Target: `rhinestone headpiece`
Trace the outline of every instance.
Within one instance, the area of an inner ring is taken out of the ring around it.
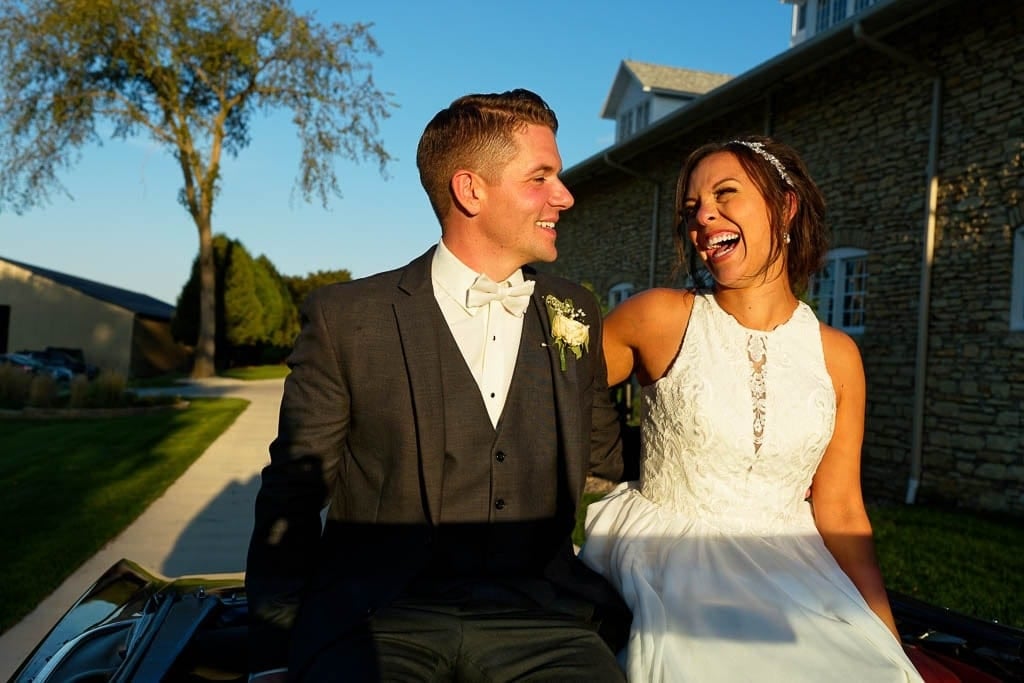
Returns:
[[[740,140],[733,140],[729,143],[742,145],[752,150],[764,159],[774,166],[783,181],[790,187],[794,187],[793,183],[780,160],[774,155],[765,149],[764,144],[760,142],[756,142]]]

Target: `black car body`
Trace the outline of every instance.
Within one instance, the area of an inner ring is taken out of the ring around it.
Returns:
[[[59,621],[13,675],[10,683],[73,681],[84,683],[144,681],[246,681],[245,646],[247,606],[243,590],[243,574],[234,574],[168,579],[127,560],[121,560],[98,579]]]
[[[148,682],[246,681],[245,642],[247,614],[243,574],[233,574],[167,579],[124,559],[109,569],[71,608],[17,670],[9,683],[72,681],[84,683],[143,681]],[[963,682],[1024,681],[1024,630],[963,616],[893,592],[890,599],[905,644],[922,649],[957,673]]]

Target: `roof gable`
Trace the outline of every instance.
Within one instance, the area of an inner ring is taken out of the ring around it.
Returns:
[[[601,112],[601,118],[615,118],[623,98],[632,84],[638,84],[643,91],[661,95],[697,97],[715,88],[731,79],[731,75],[708,72],[623,59]]]
[[[170,320],[175,310],[174,306],[168,304],[148,295],[119,288],[79,277],[1,257],[1,260],[28,271],[34,275],[42,277],[91,297],[122,308],[139,315],[160,320]]]

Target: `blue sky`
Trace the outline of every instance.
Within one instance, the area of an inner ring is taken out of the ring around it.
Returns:
[[[343,195],[323,209],[319,203],[306,204],[294,189],[300,149],[287,115],[259,119],[252,128],[252,144],[224,165],[221,194],[215,207],[214,230],[240,240],[254,256],[265,253],[283,274],[298,275],[317,270],[347,268],[357,277],[400,266],[437,241],[440,231],[418,180],[414,155],[420,132],[434,113],[462,94],[526,87],[545,97],[560,119],[558,141],[566,169],[613,144],[614,124],[599,114],[621,61],[627,59],[739,75],[787,49],[792,7],[775,0],[607,2],[603,0],[550,0],[538,3],[469,3],[390,0],[356,3],[327,0],[294,0],[298,11],[315,11],[321,22],[374,22],[372,33],[384,53],[374,60],[374,80],[400,105],[381,126],[382,139],[395,160],[384,179],[373,164],[337,163]],[[0,213],[0,256],[138,291],[174,304],[198,250],[198,235],[190,218],[175,200],[182,178],[170,155],[143,138],[83,148],[80,160],[60,178],[74,199],[60,197],[21,216]]]

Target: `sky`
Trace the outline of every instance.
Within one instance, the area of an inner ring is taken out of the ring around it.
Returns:
[[[735,75],[742,74],[788,49],[792,7],[777,0],[648,0],[634,3],[599,0],[549,0],[537,3],[473,3],[382,0],[361,3],[332,0],[293,0],[294,8],[325,23],[373,22],[371,32],[383,54],[372,58],[374,82],[399,105],[380,125],[380,137],[393,160],[382,177],[376,163],[336,162],[343,197],[331,199],[326,209],[316,200],[307,204],[296,188],[300,146],[287,112],[254,119],[250,145],[222,165],[222,190],[214,205],[214,231],[241,241],[254,257],[264,253],[284,275],[301,275],[320,270],[348,269],[355,278],[402,266],[438,240],[440,230],[419,181],[414,157],[421,131],[435,113],[463,94],[526,87],[543,96],[559,118],[558,145],[566,169],[613,145],[615,123],[599,116],[620,64],[625,59]],[[177,198],[182,176],[169,152],[140,137],[84,147],[77,162],[59,177],[68,194],[55,194],[50,202],[20,215],[0,212],[0,256],[123,288],[175,304],[198,250],[198,232]]]

